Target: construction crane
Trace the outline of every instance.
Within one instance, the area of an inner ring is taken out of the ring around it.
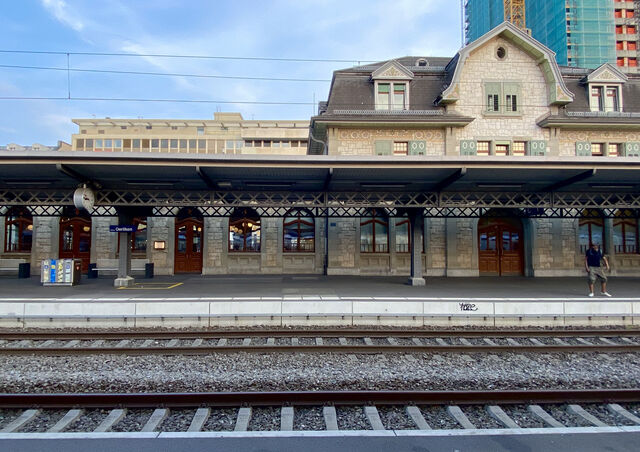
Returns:
[[[525,4],[525,0],[504,0],[504,20],[510,22],[519,28],[526,31],[527,30],[526,23]]]

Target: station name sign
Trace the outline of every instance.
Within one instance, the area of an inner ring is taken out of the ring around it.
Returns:
[[[109,228],[110,232],[133,232],[137,229],[135,225],[110,225]]]

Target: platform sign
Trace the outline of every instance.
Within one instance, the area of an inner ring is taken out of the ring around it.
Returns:
[[[110,232],[122,232],[126,233],[135,232],[138,228],[134,225],[110,225],[109,228]]]

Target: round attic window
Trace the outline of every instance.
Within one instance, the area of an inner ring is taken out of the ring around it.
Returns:
[[[501,46],[497,48],[496,53],[497,58],[501,60],[505,59],[507,52],[505,48]]]

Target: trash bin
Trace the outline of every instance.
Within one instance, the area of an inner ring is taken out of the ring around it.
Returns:
[[[154,263],[146,263],[145,266],[145,278],[148,279],[152,279],[154,276]]]
[[[89,265],[88,274],[87,272],[88,279],[96,279],[98,278],[97,263],[90,263]]]
[[[18,278],[22,279],[29,278],[30,278],[30,263],[19,263],[18,272]]]

